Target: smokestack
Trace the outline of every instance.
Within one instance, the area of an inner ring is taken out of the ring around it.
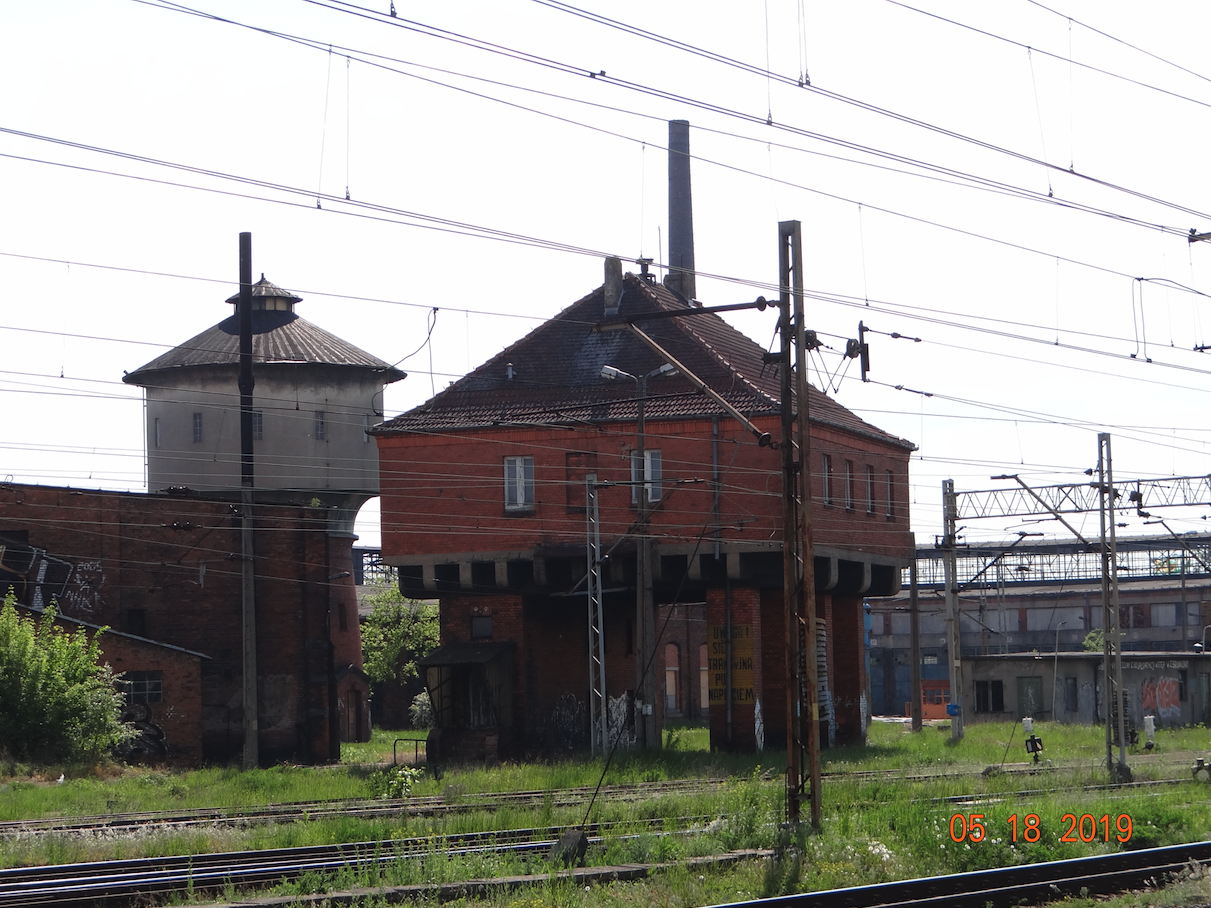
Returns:
[[[668,252],[669,272],[665,279],[666,286],[692,301],[696,296],[689,140],[689,123],[686,119],[669,121],[668,164],[669,245]]]

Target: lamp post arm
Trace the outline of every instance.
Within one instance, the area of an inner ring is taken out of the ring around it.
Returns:
[[[774,447],[769,433],[763,431],[718,393],[704,382],[660,345],[656,340],[634,325],[628,323],[626,327],[640,340],[672,366],[693,384],[695,388],[704,393],[723,408],[731,416],[756,437],[760,446],[767,447]]]

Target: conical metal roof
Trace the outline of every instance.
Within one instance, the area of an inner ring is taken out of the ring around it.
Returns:
[[[254,309],[252,313],[253,347],[254,365],[261,366],[279,364],[309,364],[363,369],[381,373],[383,382],[390,383],[404,378],[406,374],[387,363],[298,316],[292,308],[301,298],[263,278],[253,286],[253,298],[267,299],[274,298],[289,301],[289,309]],[[123,381],[129,384],[144,385],[151,383],[158,373],[185,368],[224,366],[239,366],[239,314],[233,314],[221,322],[124,376]],[[236,294],[227,302],[239,302]]]

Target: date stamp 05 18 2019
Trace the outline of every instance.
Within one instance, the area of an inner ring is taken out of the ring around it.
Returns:
[[[1109,814],[1098,817],[1089,814],[1077,815],[1069,813],[1063,815],[1062,822],[1067,827],[1058,840],[1069,843],[1103,841],[1109,843],[1113,839],[1120,843],[1129,842],[1132,832],[1132,820],[1130,814],[1121,814],[1112,819]],[[950,820],[950,836],[955,843],[965,842],[980,843],[988,838],[984,814],[954,814]],[[1020,840],[1030,843],[1039,841],[1042,831],[1038,814],[1026,814],[1019,824],[1019,816],[1015,812],[1007,820],[1010,841],[1016,843]]]

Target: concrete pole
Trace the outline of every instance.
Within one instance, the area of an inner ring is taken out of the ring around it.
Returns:
[[[945,578],[947,647],[949,664],[948,673],[951,680],[951,703],[957,713],[952,718],[952,740],[963,738],[963,683],[961,653],[961,617],[958,600],[957,561],[957,497],[954,490],[954,481],[949,479],[943,481],[944,527],[943,542]]]
[[[911,667],[910,671],[911,725],[913,731],[921,731],[923,726],[921,683],[920,622],[918,576],[915,538],[915,534],[911,536],[913,556],[910,568],[910,653]]]
[[[240,364],[238,383],[240,394],[241,464],[241,545],[242,549],[243,685],[244,740],[242,766],[248,770],[259,765],[259,735],[254,546],[253,533],[253,456],[252,423],[254,380],[252,370],[252,290],[251,233],[244,232],[239,235],[240,294],[239,298]]]

